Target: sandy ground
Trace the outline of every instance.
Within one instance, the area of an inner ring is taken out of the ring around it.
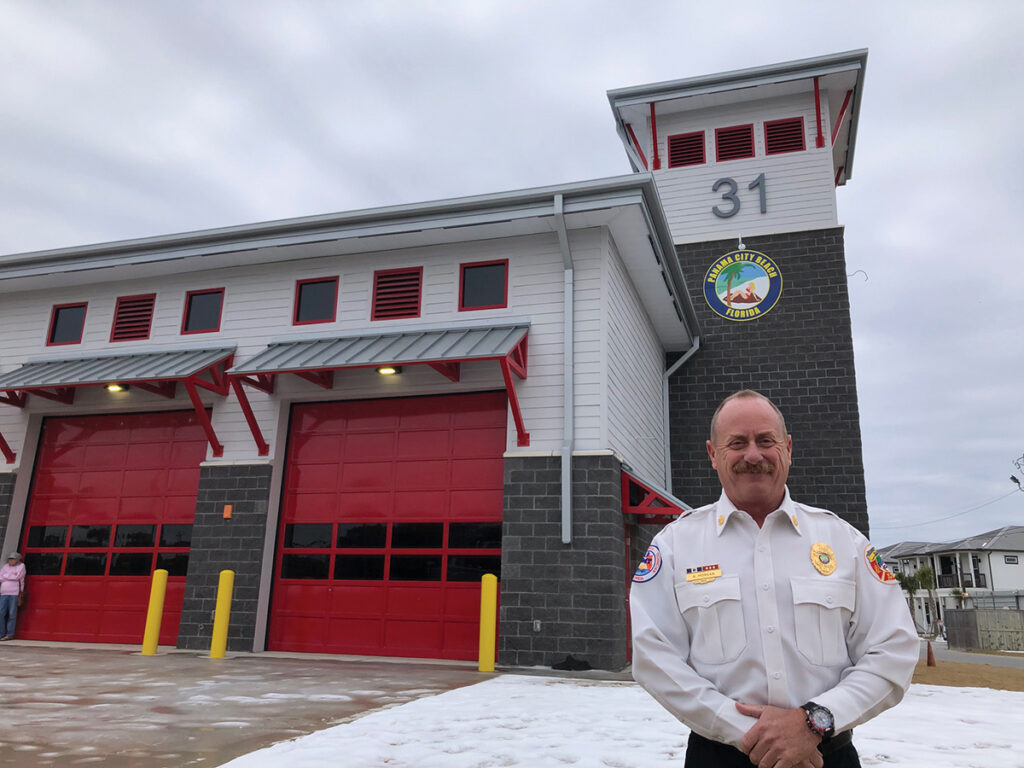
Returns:
[[[925,660],[917,665],[912,682],[923,684],[962,687],[978,687],[1012,691],[1024,691],[1024,669],[992,665],[981,663],[964,663],[939,660],[934,667],[928,667]]]

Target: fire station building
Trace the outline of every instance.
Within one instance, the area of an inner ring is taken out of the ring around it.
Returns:
[[[794,437],[793,495],[867,527],[845,260],[834,191],[851,177],[866,50],[613,91],[607,97],[633,173],[609,179],[0,257],[0,531],[5,549],[24,553],[31,597],[19,618],[18,637],[56,641],[140,643],[154,569],[170,573],[159,642],[181,648],[208,649],[219,571],[236,571],[228,648],[451,659],[476,658],[481,575],[499,575],[498,662],[510,665],[549,665],[571,654],[603,669],[628,663],[627,585],[651,532],[685,508],[712,502],[720,491],[704,450],[708,421],[719,399],[742,387],[756,388],[779,402]]]

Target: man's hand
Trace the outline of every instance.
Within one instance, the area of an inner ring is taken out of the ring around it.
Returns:
[[[817,748],[821,738],[810,730],[806,723],[806,715],[803,709],[784,709],[772,706],[749,705],[737,702],[736,707],[740,713],[757,719],[757,723],[745,734],[741,746],[750,759],[751,763],[762,768],[822,768],[823,760]]]

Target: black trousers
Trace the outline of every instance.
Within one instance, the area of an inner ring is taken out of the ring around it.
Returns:
[[[710,740],[691,732],[687,747],[684,768],[753,768],[750,759],[743,752],[731,746]],[[826,748],[823,752],[824,768],[860,768],[859,757],[851,740],[846,745],[830,751]]]

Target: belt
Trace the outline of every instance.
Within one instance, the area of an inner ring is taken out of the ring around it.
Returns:
[[[836,735],[818,745],[818,751],[823,755],[828,755],[845,747],[852,743],[852,739],[853,729],[836,734]]]

